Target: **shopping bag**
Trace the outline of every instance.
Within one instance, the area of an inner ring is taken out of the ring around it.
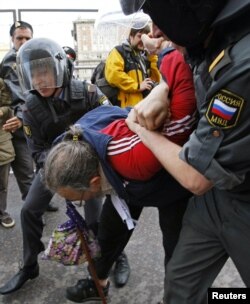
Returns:
[[[81,218],[81,221],[84,221],[84,227],[79,228],[73,220],[71,219],[60,225],[54,230],[50,239],[47,247],[42,256],[42,259],[56,261],[61,263],[66,266],[71,265],[78,265],[86,262],[87,258],[82,246],[81,245],[81,237],[84,235],[88,247],[91,258],[94,259],[100,256],[100,247],[96,237],[92,230],[88,229],[83,218]],[[77,212],[76,210],[73,212]],[[80,234],[82,233],[82,236]],[[84,234],[83,233],[84,229]]]

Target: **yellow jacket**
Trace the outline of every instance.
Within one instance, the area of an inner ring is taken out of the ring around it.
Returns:
[[[108,56],[106,60],[105,71],[105,77],[108,82],[119,89],[118,98],[121,104],[119,105],[122,107],[132,106],[136,105],[139,101],[143,99],[142,92],[139,91],[140,83],[147,77],[150,77],[154,82],[159,82],[161,77],[157,65],[158,56],[154,55],[148,55],[146,58],[149,64],[149,69],[147,69],[147,76],[143,72],[138,62],[143,62],[145,67],[145,61],[140,53],[136,53],[127,42],[121,45],[124,46],[125,51],[130,53],[125,59],[116,48],[112,49]],[[124,61],[127,60],[127,63]]]

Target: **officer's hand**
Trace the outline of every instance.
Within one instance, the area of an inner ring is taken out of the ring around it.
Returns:
[[[0,117],[4,116],[3,115],[3,111],[1,109],[0,111]]]
[[[155,130],[162,126],[163,122],[169,117],[169,101],[168,97],[169,89],[166,83],[163,81],[153,89],[147,97],[137,104],[134,108],[134,113],[133,115],[137,118],[133,120],[136,121],[142,126],[150,130]],[[127,118],[130,119],[130,116]]]
[[[137,133],[138,129],[140,126],[137,120],[136,114],[133,108],[129,113],[127,119],[125,120],[127,125],[129,129],[135,133]]]
[[[3,126],[3,130],[10,132],[14,132],[18,129],[22,127],[22,122],[19,118],[15,117],[11,117],[13,118],[8,119],[4,125]]]

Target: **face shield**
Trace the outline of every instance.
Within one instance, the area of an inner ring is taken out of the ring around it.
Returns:
[[[67,58],[65,53],[61,47],[58,44],[51,40],[36,38],[38,39],[33,39],[25,43],[20,49],[17,54],[17,71],[20,84],[23,92],[33,91],[34,90],[38,91],[43,89],[54,88],[58,88],[63,86],[65,81],[65,73],[67,73]]]
[[[21,64],[18,67],[19,80],[21,85],[24,92],[49,88],[57,88],[62,87],[63,83],[63,67],[59,62],[56,66],[52,58],[45,58],[41,59],[33,60],[32,61]]]

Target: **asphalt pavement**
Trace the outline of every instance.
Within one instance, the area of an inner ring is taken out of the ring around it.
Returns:
[[[111,273],[110,303],[115,304],[156,304],[162,297],[164,271],[163,266],[163,253],[161,235],[158,224],[158,213],[156,208],[145,208],[135,231],[126,249],[131,268],[131,273],[130,278],[126,286],[122,288],[116,288],[113,283],[113,278]],[[23,288],[9,295],[0,295],[0,304],[68,304],[73,303],[65,299],[65,288],[75,284],[78,279],[84,278],[87,274],[86,266],[64,266],[56,262],[42,260],[40,256],[39,260],[40,270],[39,277],[26,283]],[[23,203],[14,177],[12,174],[10,178],[8,200],[8,211],[15,220],[16,224],[14,228],[6,229],[0,225],[0,287],[15,274],[19,268],[19,264],[22,259],[22,240],[20,222],[20,211]],[[47,244],[53,230],[57,225],[62,223],[68,218],[65,214],[65,205],[63,200],[56,195],[53,200],[59,208],[58,212],[45,213],[46,226],[44,230],[43,239],[44,243]],[[245,287],[235,268],[231,260],[228,261],[214,283],[213,287]],[[81,207],[79,207],[78,211],[83,212]]]

